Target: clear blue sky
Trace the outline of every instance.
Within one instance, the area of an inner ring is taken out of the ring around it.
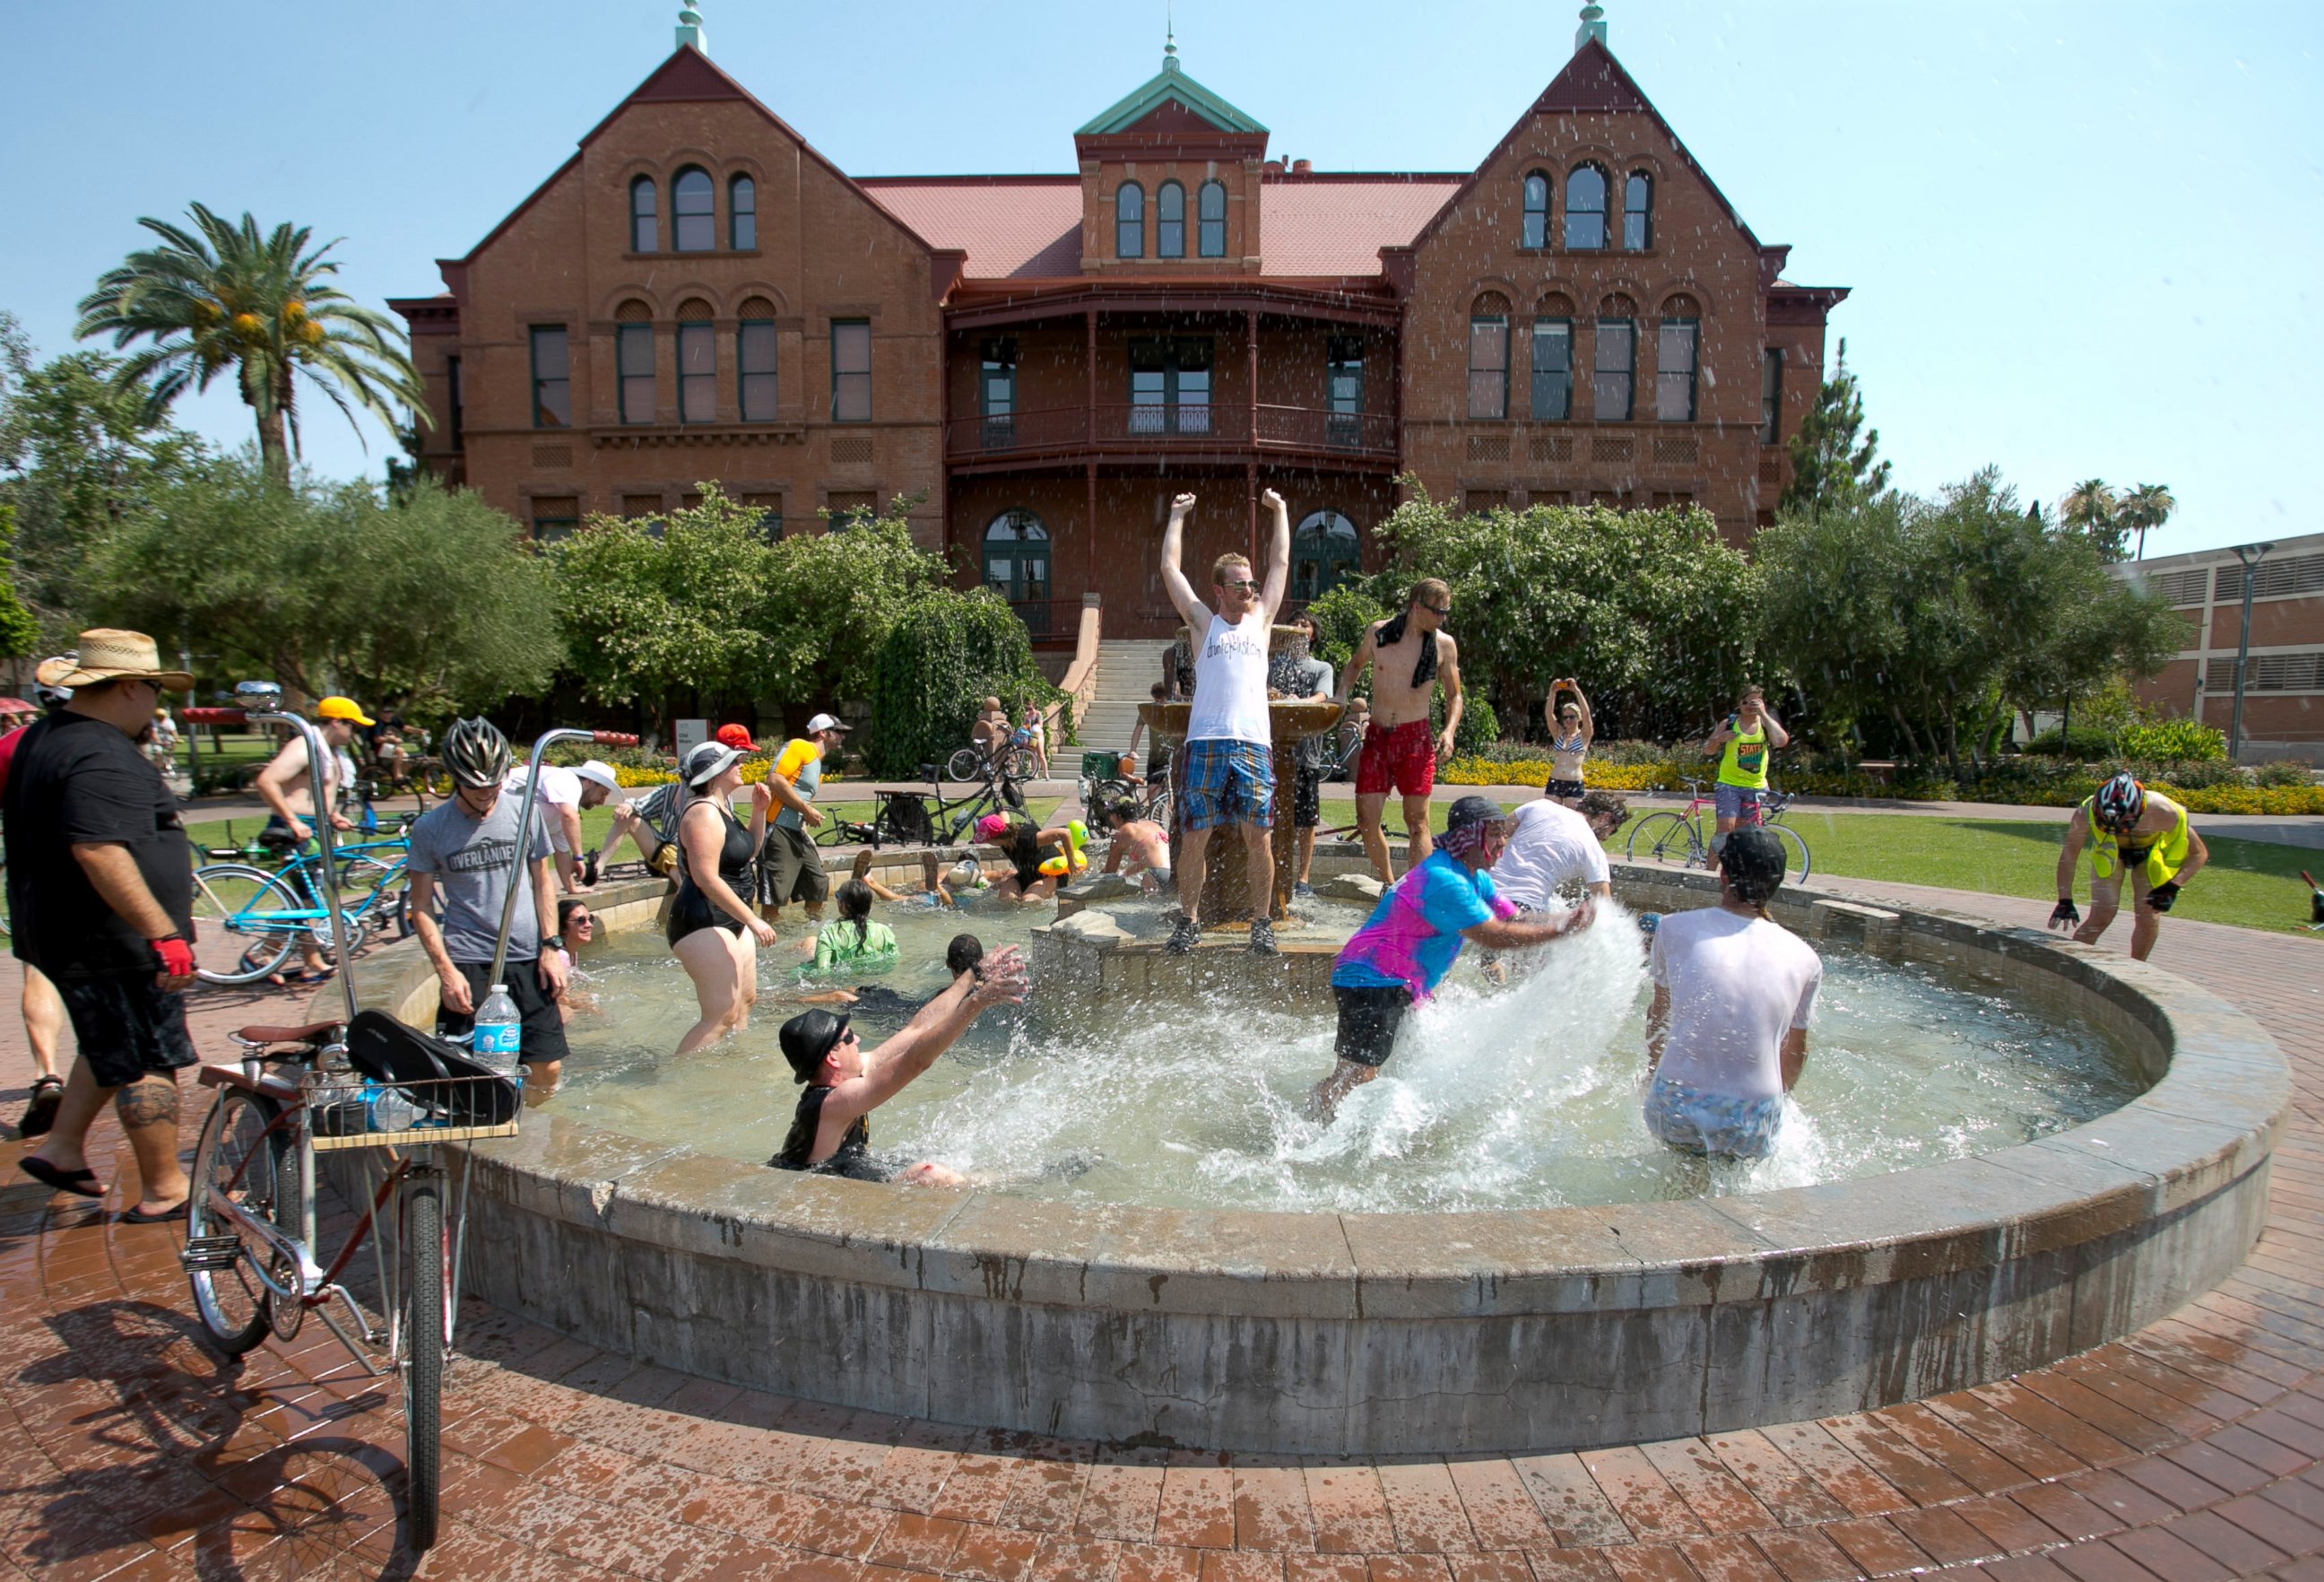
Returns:
[[[1764,241],[1792,243],[1791,279],[1855,288],[1835,316],[1899,484],[1925,490],[1991,461],[2029,495],[2052,502],[2081,476],[2172,485],[2182,508],[2155,553],[2324,530],[2313,489],[2317,372],[2324,364],[2324,4],[2021,4],[1609,0],[1612,47]],[[66,347],[77,298],[141,238],[137,217],[180,215],[189,199],[343,236],[344,285],[367,301],[438,290],[434,258],[465,253],[670,50],[676,5],[659,0],[412,0],[366,6],[78,0],[6,5],[0,27],[12,102],[0,134],[14,234],[0,258],[0,299],[47,353]],[[1164,0],[964,5],[921,0],[706,0],[711,54],[844,168],[859,174],[1069,171],[1072,129],[1150,74],[1159,60]],[[1177,0],[1176,28],[1187,70],[1273,128],[1272,151],[1329,169],[1471,169],[1569,57],[1578,4],[1472,0],[1398,6],[1370,0]],[[374,429],[367,456],[347,425],[319,404],[308,409],[308,459],[326,473],[377,472],[393,443]],[[230,394],[185,409],[201,430],[239,443],[249,424]]]

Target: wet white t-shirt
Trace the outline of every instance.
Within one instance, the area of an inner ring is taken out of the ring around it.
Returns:
[[[1267,745],[1271,741],[1267,681],[1270,628],[1262,610],[1255,607],[1240,624],[1231,624],[1214,613],[1196,652],[1194,688],[1187,730],[1188,741],[1222,738]]]
[[[1668,1031],[1657,1074],[1704,1091],[1748,1099],[1773,1097],[1783,1093],[1779,1048],[1788,1030],[1808,1027],[1822,975],[1820,958],[1810,946],[1780,925],[1715,906],[1661,917],[1649,957],[1651,981],[1670,992]]]
[[[1490,871],[1499,893],[1527,911],[1544,910],[1565,884],[1577,880],[1585,885],[1609,882],[1609,869],[1604,848],[1581,813],[1546,798],[1526,803],[1517,810],[1508,846]]]

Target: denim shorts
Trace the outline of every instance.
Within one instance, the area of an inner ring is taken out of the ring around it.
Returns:
[[[1783,1097],[1746,1098],[1709,1092],[1657,1075],[1643,1106],[1646,1127],[1666,1144],[1687,1152],[1738,1159],[1762,1159],[1773,1152],[1783,1116]]]
[[[1271,828],[1275,783],[1271,748],[1263,745],[1230,738],[1204,738],[1187,742],[1185,754],[1185,782],[1178,791],[1183,828],[1204,831],[1227,823],[1247,823]]]
[[[1720,819],[1742,819],[1756,810],[1768,793],[1765,789],[1741,787],[1718,782],[1714,786],[1715,815]]]

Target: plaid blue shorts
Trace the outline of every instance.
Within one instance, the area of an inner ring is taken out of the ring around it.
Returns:
[[[1783,1117],[1783,1096],[1749,1099],[1698,1089],[1688,1084],[1656,1076],[1645,1103],[1644,1117],[1649,1130],[1666,1144],[1687,1152],[1738,1159],[1764,1159],[1773,1151]]]
[[[1276,781],[1270,747],[1231,738],[1203,738],[1186,743],[1183,784],[1178,791],[1183,829],[1200,831],[1229,823],[1248,823],[1271,828]]]

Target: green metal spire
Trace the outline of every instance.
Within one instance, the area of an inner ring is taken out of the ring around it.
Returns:
[[[676,46],[682,48],[689,45],[707,55],[706,33],[703,24],[699,0],[683,0],[676,30]]]
[[[1121,132],[1167,101],[1176,101],[1213,126],[1226,132],[1264,134],[1268,129],[1183,72],[1172,33],[1167,36],[1162,71],[1078,130],[1077,135],[1095,135]]]
[[[1166,4],[1166,46],[1162,66],[1163,72],[1175,73],[1180,69],[1175,42],[1175,29],[1172,5]]]
[[[1574,49],[1577,53],[1593,39],[1602,47],[1610,49],[1608,39],[1608,26],[1604,20],[1604,7],[1591,0],[1580,12],[1581,23],[1575,35]]]

